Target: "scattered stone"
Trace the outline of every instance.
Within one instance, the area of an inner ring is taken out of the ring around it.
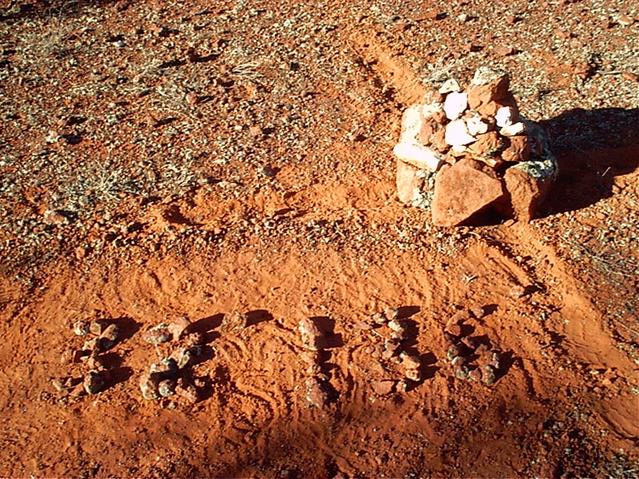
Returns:
[[[513,124],[517,121],[517,112],[513,107],[505,106],[498,109],[495,115],[495,119],[497,127],[502,128],[506,127]]]
[[[104,330],[108,327],[108,321],[100,319],[99,319],[91,321],[89,328],[90,326],[90,332],[96,336],[100,336]]]
[[[143,333],[142,337],[144,341],[153,345],[158,345],[167,342],[171,340],[173,336],[167,324],[163,323],[157,325]]]
[[[174,340],[179,340],[182,336],[184,332],[188,329],[191,324],[190,320],[186,317],[180,317],[168,325],[168,330],[172,335]]]
[[[170,357],[168,358],[164,358],[158,363],[153,363],[150,368],[150,373],[155,376],[159,379],[171,379],[177,376],[178,372],[178,364],[174,358]]]
[[[78,336],[86,336],[90,331],[90,326],[88,321],[83,320],[79,320],[74,323],[73,328],[73,332]]]
[[[94,370],[90,370],[84,377],[83,386],[87,394],[96,394],[104,389],[106,383],[103,375],[98,371]]]
[[[556,169],[554,165],[531,161],[529,162],[521,162],[506,170],[504,177],[505,186],[513,212],[514,217],[518,220],[523,221],[530,221],[535,217],[541,203],[545,198],[550,189],[550,186],[556,174]]]
[[[100,349],[100,343],[99,338],[91,338],[93,339],[86,340],[83,345],[82,349],[86,352],[90,352],[99,351]]]
[[[119,327],[115,324],[111,324],[105,329],[100,336],[100,349],[105,350],[109,349],[115,345],[119,336]]]
[[[144,399],[151,400],[156,400],[160,399],[160,395],[158,389],[159,383],[157,375],[145,373],[141,376],[139,385]]]
[[[93,370],[102,371],[108,369],[104,358],[98,355],[94,351],[88,358],[86,363],[88,368]]]
[[[486,365],[481,368],[481,379],[483,383],[489,386],[494,384],[496,379],[495,369],[490,365]]]
[[[55,378],[51,381],[53,386],[58,392],[64,392],[67,390],[67,386],[65,384],[65,380],[60,378]]]
[[[407,369],[418,369],[421,367],[421,363],[418,357],[414,355],[405,352],[401,352],[399,357],[401,358],[403,367]]]
[[[392,393],[395,388],[396,382],[392,380],[382,380],[380,381],[376,381],[372,383],[372,386],[374,393],[380,396],[384,396]]]
[[[80,397],[86,394],[86,391],[83,383],[81,381],[80,383],[74,386],[71,390],[69,394],[70,397],[76,398]]]
[[[382,325],[386,324],[388,320],[384,314],[379,312],[375,312],[371,317],[371,318],[375,324]]]
[[[195,362],[194,357],[195,356],[190,349],[186,348],[182,348],[172,355],[177,365],[177,368],[182,369],[191,365]]]
[[[235,311],[225,316],[224,321],[224,328],[230,331],[241,331],[249,326],[249,319],[248,315],[239,311]]]
[[[318,340],[322,335],[322,333],[315,323],[309,318],[305,318],[300,321],[298,325],[298,329],[300,333],[304,347],[311,350],[315,350],[319,349],[318,344]]]
[[[504,193],[501,181],[493,171],[481,167],[481,163],[468,159],[463,159],[452,166],[442,168],[436,178],[435,192],[432,205],[432,215],[433,223],[440,226],[454,226],[461,225],[475,214],[484,210],[498,200],[503,199]]]
[[[460,325],[457,324],[453,324],[446,327],[445,331],[453,336],[457,337],[461,336],[462,330]]]
[[[477,368],[473,368],[469,370],[468,375],[468,380],[472,381],[476,381],[478,382],[481,380],[482,376],[481,371]]]
[[[422,377],[421,373],[419,369],[409,369],[405,371],[405,377],[410,380],[414,382],[418,383],[422,381]]]
[[[523,122],[519,122],[509,125],[505,126],[499,130],[502,136],[511,137],[518,135],[523,135],[525,132],[525,126]]]
[[[206,341],[204,334],[197,332],[193,332],[188,334],[184,340],[184,342],[187,347],[200,346],[205,345]]]
[[[306,399],[311,407],[324,408],[328,402],[328,395],[323,384],[315,377],[311,377],[306,380],[305,386],[306,388]]]
[[[399,310],[395,308],[390,307],[386,307],[384,311],[384,315],[389,321],[393,321],[398,319],[399,317]]]
[[[171,396],[175,394],[176,380],[166,379],[159,382],[158,387],[158,392],[161,397],[167,397]]]
[[[403,324],[399,321],[396,319],[391,319],[387,324],[388,327],[393,331],[402,334],[405,332],[405,328]]]
[[[520,136],[512,136],[510,139],[510,145],[502,151],[501,158],[507,162],[514,162],[529,161],[532,151],[530,139],[527,135],[522,135]]]

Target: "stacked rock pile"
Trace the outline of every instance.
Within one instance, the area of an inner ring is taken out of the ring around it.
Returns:
[[[424,103],[413,105],[406,110],[403,116],[400,140],[393,150],[397,160],[397,187],[399,200],[407,204],[431,209],[434,223],[441,226],[455,226],[471,221],[476,214],[492,209],[500,215],[526,221],[533,218],[557,174],[557,163],[549,148],[544,130],[537,124],[521,116],[515,99],[509,88],[510,80],[507,73],[483,67],[477,70],[468,87],[464,91],[455,79],[447,79],[438,90],[427,93]]]
[[[197,402],[200,398],[200,391],[206,386],[201,380],[192,380],[190,368],[200,360],[203,354],[204,337],[201,333],[189,331],[190,321],[186,318],[179,318],[170,324],[162,323],[146,331],[143,335],[144,341],[157,347],[165,343],[173,342],[178,344],[170,354],[162,356],[158,362],[151,364],[148,370],[141,375],[139,385],[143,397],[148,400],[157,400],[174,396],[185,403],[190,404]]]
[[[445,327],[444,336],[447,347],[447,358],[450,362],[455,378],[462,380],[481,382],[488,386],[492,386],[500,375],[504,373],[503,354],[499,349],[490,349],[490,343],[484,338],[470,336],[463,333],[463,325],[467,320],[480,316],[470,312],[459,311],[448,320]]]
[[[88,394],[97,394],[107,387],[111,379],[110,363],[105,358],[105,353],[115,345],[119,337],[119,328],[116,324],[104,319],[95,319],[91,321],[81,319],[73,324],[73,331],[76,336],[85,337],[90,336],[79,349],[69,349],[62,354],[61,362],[72,365],[77,363],[84,364],[87,370],[86,374],[52,379],[54,388],[65,395],[76,398]]]
[[[419,357],[406,349],[406,343],[408,339],[408,329],[404,320],[400,317],[399,312],[396,308],[388,307],[382,312],[374,313],[370,319],[373,327],[382,326],[381,330],[378,329],[378,333],[384,340],[382,349],[371,349],[371,355],[396,364],[400,366],[403,378],[398,381],[387,379],[373,383],[373,389],[376,394],[381,396],[395,392],[406,392],[413,385],[420,383],[422,379],[421,369],[422,365]]]
[[[305,350],[302,356],[307,365],[306,373],[307,377],[305,383],[305,395],[308,405],[319,408],[323,408],[329,403],[329,392],[331,389],[328,376],[322,372],[321,342],[324,335],[312,319],[308,318],[304,318],[298,323],[298,328],[303,346]]]

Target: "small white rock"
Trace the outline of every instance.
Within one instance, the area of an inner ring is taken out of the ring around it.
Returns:
[[[418,104],[415,104],[406,109],[402,118],[402,130],[400,138],[400,142],[404,142],[411,143],[416,141],[416,139],[420,132],[423,125],[423,120],[420,111],[422,110],[422,106]]]
[[[463,23],[468,21],[470,17],[466,14],[465,13],[461,13],[457,18],[458,21]]]
[[[453,92],[458,92],[462,89],[461,88],[458,82],[453,78],[450,78],[444,82],[439,89],[439,93],[444,94],[450,93]]]
[[[488,124],[482,121],[481,117],[477,115],[470,118],[466,120],[467,130],[470,135],[474,136],[487,133],[488,129]]]
[[[447,95],[444,104],[444,111],[448,119],[455,120],[461,116],[466,109],[468,105],[468,98],[467,93],[464,92],[460,93],[456,92],[452,92]]]
[[[455,146],[462,146],[470,144],[476,141],[476,138],[468,133],[465,121],[462,119],[458,119],[450,122],[446,127],[445,136],[445,140],[448,145]]]
[[[516,114],[515,109],[509,106],[498,108],[495,118],[497,126],[501,128],[511,125],[516,122]]]
[[[523,122],[519,122],[512,124],[508,125],[500,129],[500,134],[504,136],[514,136],[523,134],[525,131],[525,126]]]
[[[455,145],[451,147],[451,151],[453,155],[461,155],[465,153],[467,149],[466,146],[460,145]]]
[[[431,149],[415,143],[398,143],[393,150],[394,153],[397,158],[420,169],[425,170],[436,171],[441,165],[442,161],[439,155]]]

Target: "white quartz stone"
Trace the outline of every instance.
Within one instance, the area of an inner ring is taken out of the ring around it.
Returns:
[[[442,163],[440,155],[429,148],[415,143],[399,143],[394,147],[393,152],[398,159],[423,170],[436,171]]]
[[[504,136],[514,136],[523,134],[526,131],[524,123],[518,122],[513,124],[507,125],[500,129],[500,134]]]
[[[448,145],[455,146],[461,146],[470,144],[476,141],[476,138],[468,133],[465,121],[461,119],[451,121],[446,127],[445,134],[445,140]]]
[[[469,134],[473,136],[477,136],[478,135],[487,133],[488,129],[488,124],[483,121],[479,115],[470,118],[466,120],[467,129]]]
[[[516,117],[516,113],[515,109],[509,106],[498,108],[495,118],[497,126],[501,128],[505,127],[514,123],[517,121]]]
[[[454,92],[450,92],[446,97],[443,108],[447,118],[451,120],[455,120],[461,116],[468,106],[468,98],[467,93],[463,92],[462,93]]]

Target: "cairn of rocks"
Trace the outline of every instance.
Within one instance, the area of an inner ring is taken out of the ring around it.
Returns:
[[[404,112],[400,140],[393,150],[397,161],[397,191],[399,200],[404,204],[431,209],[433,223],[440,226],[455,226],[468,223],[479,213],[491,210],[504,217],[527,221],[535,216],[557,174],[557,162],[549,148],[546,134],[539,125],[521,116],[517,103],[510,89],[510,77],[503,71],[483,67],[478,69],[465,91],[455,79],[447,79],[439,88],[428,93],[423,103],[412,105]]]
[[[106,389],[111,379],[111,374],[103,353],[111,349],[116,343],[119,337],[119,328],[116,324],[104,319],[96,319],[91,321],[85,320],[76,321],[72,328],[75,336],[88,337],[81,348],[76,349],[70,348],[62,354],[61,361],[65,364],[83,364],[87,372],[82,375],[54,378],[51,382],[57,391],[65,395],[75,398],[88,394],[96,394]]]
[[[463,334],[463,323],[476,315],[471,312],[460,311],[448,319],[444,332],[444,336],[447,346],[447,356],[453,371],[455,378],[472,382],[481,382],[487,386],[492,386],[499,375],[503,373],[503,353],[497,349],[491,349],[490,345],[476,337]]]
[[[150,365],[149,369],[140,376],[139,386],[144,399],[151,400],[158,400],[175,396],[187,404],[193,404],[200,399],[200,391],[205,385],[201,380],[191,380],[190,367],[197,363],[203,354],[204,337],[200,332],[189,332],[190,321],[186,318],[182,317],[169,324],[162,323],[151,328],[144,333],[142,337],[144,341],[157,347],[165,343],[172,342],[178,346],[169,354],[163,357],[157,362]]]
[[[403,378],[398,381],[386,379],[373,383],[373,389],[376,394],[380,396],[386,395],[395,392],[406,392],[410,388],[411,384],[422,382],[421,367],[421,362],[419,357],[406,350],[405,343],[408,338],[407,329],[405,323],[399,316],[399,312],[396,308],[388,307],[382,312],[374,313],[371,317],[371,322],[378,326],[383,326],[383,335],[384,339],[383,348],[380,355],[383,360],[389,361],[397,364],[401,367]]]

